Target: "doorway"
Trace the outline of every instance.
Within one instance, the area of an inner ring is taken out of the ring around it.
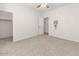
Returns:
[[[44,20],[44,35],[48,35],[49,31],[48,33],[48,22],[49,18],[47,17],[45,17]]]

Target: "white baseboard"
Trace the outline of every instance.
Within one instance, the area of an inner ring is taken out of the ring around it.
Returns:
[[[79,40],[71,39],[65,37],[55,36],[53,34],[52,38],[53,37],[66,40],[77,42],[79,43]],[[50,36],[51,36],[51,35],[50,34]]]
[[[13,41],[14,42],[16,42],[21,41],[26,39],[30,39],[37,36],[42,35],[40,34],[36,35],[34,35],[27,37],[22,38],[18,39],[18,40],[14,38]]]

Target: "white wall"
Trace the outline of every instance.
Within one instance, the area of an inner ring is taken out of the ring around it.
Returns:
[[[4,3],[0,3],[0,10],[6,9],[5,8],[5,7]]]
[[[10,12],[14,13],[13,14],[13,41],[16,41],[29,38],[30,37],[38,35],[38,22],[39,14],[35,11],[33,11],[29,9],[26,7],[24,7],[18,4],[5,4],[5,6],[4,10]]]
[[[79,4],[68,4],[70,5],[66,5],[59,8],[57,8],[53,10],[49,11],[43,14],[45,15],[42,16],[46,17],[49,17],[49,34],[50,36],[54,36],[66,39],[79,42]],[[58,20],[59,22],[57,30],[54,29],[53,22],[54,20]]]

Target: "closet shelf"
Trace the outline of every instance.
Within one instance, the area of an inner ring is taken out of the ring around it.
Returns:
[[[0,19],[0,21],[13,21],[10,19]]]

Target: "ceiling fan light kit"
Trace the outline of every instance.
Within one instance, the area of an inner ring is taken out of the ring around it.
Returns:
[[[38,5],[37,8],[49,8],[49,7],[47,3],[42,3]]]

